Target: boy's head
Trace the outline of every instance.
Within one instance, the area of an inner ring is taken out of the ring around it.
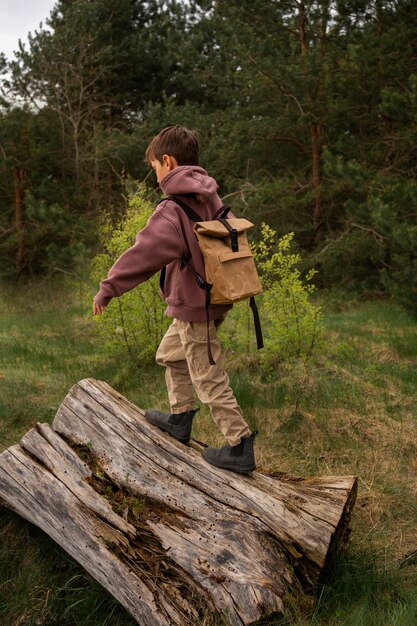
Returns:
[[[156,172],[158,183],[174,168],[181,165],[198,165],[198,154],[199,148],[197,139],[194,133],[186,128],[179,125],[174,125],[165,128],[157,135],[153,138],[148,147],[145,154],[145,158],[151,165]]]

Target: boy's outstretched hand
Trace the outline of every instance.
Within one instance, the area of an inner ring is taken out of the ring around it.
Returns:
[[[93,315],[99,315],[103,313],[105,309],[105,307],[98,304],[94,301],[93,302]]]

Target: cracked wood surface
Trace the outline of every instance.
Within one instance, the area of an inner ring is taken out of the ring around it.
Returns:
[[[87,378],[73,386],[59,408],[52,426],[39,424],[22,438],[20,445],[13,446],[0,455],[0,498],[7,506],[45,531],[75,559],[117,599],[141,626],[197,624],[198,617],[212,611],[221,614],[225,623],[235,626],[248,625],[268,614],[284,613],[285,595],[315,588],[330,557],[344,539],[355,499],[357,482],[354,477],[334,477],[303,479],[279,479],[256,473],[250,476],[241,476],[207,465],[201,456],[202,446],[195,441],[186,447],[146,422],[143,411],[103,382]],[[104,495],[100,480],[112,491],[118,489],[128,503],[122,515]],[[135,506],[134,498],[145,502],[145,510],[138,520],[130,514]],[[88,462],[81,459],[77,451],[87,451]]]

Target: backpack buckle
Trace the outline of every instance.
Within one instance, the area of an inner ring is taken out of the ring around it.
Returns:
[[[238,238],[238,232],[236,229],[232,229],[230,232],[231,244],[231,248],[233,252],[237,252],[239,251]]]

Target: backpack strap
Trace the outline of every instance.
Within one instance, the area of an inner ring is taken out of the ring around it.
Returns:
[[[230,205],[223,205],[215,214],[213,218],[215,220],[219,220],[226,228],[229,231],[231,240],[231,248],[233,252],[239,252],[238,239],[238,234],[236,229],[232,228],[226,219],[226,215],[231,211]]]
[[[254,296],[251,296],[249,302],[253,315],[255,330],[257,345],[257,349],[261,349],[264,347],[263,336],[260,321],[259,313],[257,305]]]
[[[207,346],[208,358],[210,365],[216,365],[213,357],[211,348],[210,331],[209,325],[210,325],[209,313],[209,309],[211,302],[211,297],[210,293],[212,288],[212,285],[204,280],[202,276],[186,261],[182,258],[182,263],[189,269],[194,276],[197,284],[200,288],[205,290],[205,307],[206,317],[207,339]]]
[[[192,208],[178,197],[179,196],[171,195],[164,198],[172,200],[181,207],[190,219],[195,222],[206,221],[202,217],[195,212]],[[212,219],[214,220],[218,219],[221,220],[225,219],[226,215],[231,211],[231,205],[222,205],[214,215]]]
[[[167,199],[173,200],[176,204],[180,206],[187,215],[193,222],[197,222],[204,221],[194,210],[179,198],[175,195],[171,195],[166,198]]]
[[[231,227],[231,226],[225,218],[219,217],[220,218],[216,218],[226,227],[230,234],[231,244],[231,248],[233,252],[238,252],[239,250],[238,239],[238,231],[234,228]]]
[[[224,219],[226,216],[231,210],[231,209],[230,205],[222,205],[219,209],[215,214],[213,218],[214,219]]]
[[[236,229],[232,228],[225,218],[225,216],[230,211],[231,207],[228,205],[223,205],[216,213],[213,218],[215,220],[219,220],[226,228],[229,231],[231,240],[231,248],[233,252],[237,252],[239,250],[238,241],[238,234]],[[204,221],[195,211],[179,198],[174,195],[168,197],[181,207],[187,215],[193,222],[197,222]]]

